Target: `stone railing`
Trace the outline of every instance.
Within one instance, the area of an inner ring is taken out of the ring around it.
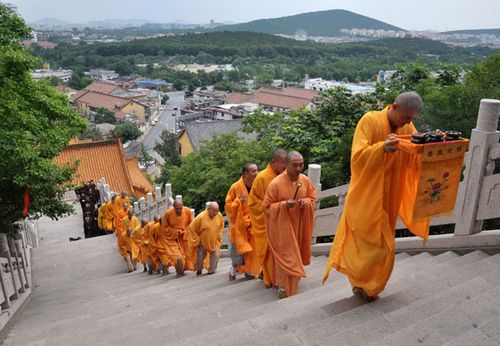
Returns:
[[[1,288],[0,295],[0,330],[3,329],[9,320],[24,303],[31,293],[31,274],[30,249],[38,246],[38,227],[36,221],[30,220],[25,220],[20,223],[19,231],[15,238],[8,238],[6,234],[0,232],[0,284]]]
[[[500,174],[494,174],[495,160],[500,159],[500,133],[497,129],[500,110],[500,100],[481,100],[476,129],[472,130],[468,153],[465,155],[463,179],[459,186],[457,199],[454,211],[450,214],[431,218],[431,226],[451,224],[456,225],[453,234],[431,236],[426,244],[419,238],[415,237],[400,238],[396,240],[397,251],[444,251],[449,250],[500,249],[500,230],[482,231],[482,225],[484,220],[500,218]],[[316,213],[314,237],[333,236],[339,222],[348,190],[348,185],[345,185],[318,192],[318,199],[320,200],[334,196],[338,197],[338,206],[324,209],[318,209]],[[313,254],[327,254],[332,243],[318,244],[313,239]],[[395,229],[407,228],[399,219]]]

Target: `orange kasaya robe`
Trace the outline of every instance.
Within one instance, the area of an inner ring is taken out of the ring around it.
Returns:
[[[129,241],[130,241],[131,255],[133,261],[137,261],[145,265],[147,258],[147,252],[144,246],[143,237],[142,238],[143,227],[139,226],[134,229],[131,234]]]
[[[226,195],[225,206],[225,211],[230,223],[229,235],[232,243],[235,245],[237,253],[240,255],[244,255],[244,265],[238,266],[237,270],[240,272],[250,271],[251,266],[257,266],[255,263],[257,259],[252,252],[253,248],[251,245],[252,240],[250,214],[248,204],[248,196],[249,192],[242,177],[238,181],[233,184]],[[240,197],[244,195],[247,197],[242,204]]]
[[[123,210],[123,205],[125,202],[128,203],[129,209],[131,206],[128,197],[123,198],[120,196],[119,196],[115,198],[113,206],[114,206],[115,224],[115,228],[117,224],[121,219],[118,215],[118,213],[121,211],[119,210]]]
[[[120,209],[115,216],[115,223],[117,239],[117,245],[120,249],[121,240],[121,236],[123,232],[122,221],[128,214],[128,210]]]
[[[251,243],[253,250],[252,256],[255,256],[255,260],[251,260],[247,268],[254,276],[258,276],[262,270],[263,276],[263,283],[266,285],[274,285],[270,278],[274,276],[274,264],[272,254],[268,249],[269,242],[266,227],[264,211],[264,201],[266,190],[269,184],[277,175],[269,164],[265,169],[258,174],[253,183],[251,191],[248,200],[251,224],[252,225],[251,232],[252,236]]]
[[[323,282],[328,278],[331,267],[348,276],[353,287],[362,287],[369,296],[374,296],[383,291],[393,269],[395,253],[395,226],[399,215],[410,231],[424,239],[428,237],[429,218],[411,220],[411,208],[415,197],[418,180],[417,157],[399,150],[393,153],[384,153],[384,142],[391,129],[387,114],[389,106],[383,110],[368,112],[360,120],[356,128],[353,140],[351,158],[351,179],[343,213],[338,225],[324,276]],[[411,123],[397,130],[397,135],[410,134],[417,131]]]
[[[159,260],[156,248],[156,241],[154,237],[153,231],[155,227],[158,223],[151,221],[145,225],[142,229],[142,244],[141,253],[143,253],[147,261],[148,257],[152,262],[155,269],[159,268]]]
[[[204,261],[205,268],[208,268],[208,256],[216,250],[220,258],[220,248],[222,240],[222,234],[224,227],[224,218],[220,212],[211,219],[207,210],[204,210],[192,221],[188,228],[188,241],[191,255],[193,259],[193,263],[196,264],[197,258],[197,248],[201,245],[207,252],[207,257]]]
[[[183,268],[188,269],[189,266],[187,262],[185,248],[184,235],[188,227],[192,220],[192,215],[190,209],[185,206],[182,211],[181,216],[177,216],[176,212],[174,208],[169,208],[163,216],[159,235],[158,236],[157,246],[162,264],[175,265],[179,257],[182,259]]]
[[[111,200],[106,203],[105,214],[105,230],[108,231],[112,232],[113,231],[115,227],[114,223],[115,213],[114,202]]]
[[[277,177],[269,184],[265,198],[265,205],[266,227],[268,231],[269,247],[274,259],[274,276],[272,280],[279,287],[284,288],[288,296],[292,296],[298,292],[298,283],[302,277],[306,276],[304,266],[310,264],[311,241],[313,232],[314,220],[314,202],[316,198],[316,190],[307,176],[301,174],[294,183],[285,171]],[[293,208],[286,207],[286,201],[294,198],[296,193],[296,201],[303,200],[307,203],[302,209],[297,202]]]
[[[137,218],[138,217],[132,216],[130,219],[128,215],[122,219],[121,222],[122,232],[120,238],[120,252],[123,258],[127,253],[131,253],[131,244],[130,237],[127,232],[128,229],[134,230],[135,228],[140,227],[140,223]]]

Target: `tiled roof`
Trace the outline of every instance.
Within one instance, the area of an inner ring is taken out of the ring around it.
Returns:
[[[124,156],[123,150],[119,139],[115,140],[101,141],[77,143],[68,145],[59,156],[53,160],[58,164],[70,164],[80,160],[79,165],[73,179],[73,183],[79,183],[83,181],[94,180],[96,183],[101,177],[105,177],[106,181],[114,192],[120,192],[125,191],[132,195],[135,195],[132,180]]]
[[[260,88],[253,94],[234,93],[230,94],[226,100],[226,103],[233,103],[240,104],[248,102],[262,105],[294,110],[306,107],[310,103],[313,101],[314,97],[318,95],[317,91],[290,87],[283,90],[274,88]]]
[[[154,192],[153,187],[144,175],[140,170],[138,161],[136,157],[126,160],[132,183],[135,193],[135,195],[141,197],[145,196],[149,192]]]
[[[89,91],[81,96],[75,101],[78,103],[83,103],[88,105],[94,108],[105,108],[115,113],[121,110],[126,105],[131,102],[131,100],[101,93],[93,92],[94,91]]]
[[[121,89],[118,85],[112,84],[111,83],[93,82],[85,88],[85,90],[97,92],[105,94],[110,94],[117,89]]]
[[[76,92],[76,93],[71,96],[70,101],[72,103],[76,101],[81,97],[90,91],[83,89]]]
[[[237,133],[238,137],[249,139],[255,139],[255,136],[251,134],[242,133],[243,124],[241,119],[237,119],[235,120],[224,120],[204,122],[191,122],[186,125],[185,130],[195,151],[199,151],[202,141],[210,139],[216,135],[227,133]]]

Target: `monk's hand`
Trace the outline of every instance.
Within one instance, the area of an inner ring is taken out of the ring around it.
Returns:
[[[241,203],[245,203],[246,199],[247,198],[246,193],[244,193],[239,197],[241,202]]]
[[[131,232],[132,234],[132,229],[131,228],[127,228],[127,234],[130,238]]]
[[[300,201],[299,199],[299,204],[300,208],[305,208],[307,205],[307,200],[303,199],[301,199]]]
[[[384,145],[384,151],[390,153],[392,153],[399,149],[397,147],[397,146],[399,142],[399,139],[397,139],[395,134],[389,134],[386,139]]]
[[[297,201],[293,199],[290,199],[286,201],[286,204],[287,208],[291,208],[295,207],[295,206],[297,202]]]

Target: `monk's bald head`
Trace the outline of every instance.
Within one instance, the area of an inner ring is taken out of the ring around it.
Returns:
[[[243,165],[242,170],[243,179],[245,184],[250,189],[252,185],[254,180],[258,173],[258,169],[257,164],[249,162],[248,162]]]
[[[183,204],[182,200],[178,199],[176,199],[173,204],[173,209],[174,207],[177,216],[181,216],[182,214],[183,208]]]
[[[398,105],[402,107],[403,108],[409,109],[419,112],[417,113],[421,113],[423,108],[423,101],[420,95],[417,93],[413,91],[408,91],[410,92],[405,92],[398,95],[393,103],[394,105]]]
[[[276,174],[281,174],[285,169],[287,152],[285,150],[281,149],[276,149],[273,153],[271,159],[270,165],[273,170]]]
[[[218,203],[213,201],[208,204],[208,206],[207,210],[210,217],[211,218],[215,217],[217,215],[219,211],[219,207]]]
[[[397,96],[397,97],[393,104],[389,107],[387,115],[393,132],[399,128],[411,123],[414,120],[419,117],[422,111],[423,107],[423,102],[421,96],[415,92],[411,91],[409,92],[405,92]]]
[[[148,223],[148,220],[146,218],[142,218],[141,221],[141,225],[144,226]]]
[[[299,177],[303,170],[304,166],[304,160],[302,155],[297,151],[292,151],[287,154],[286,161],[286,170],[287,174],[291,179],[292,181],[296,181]]]
[[[158,214],[157,213],[154,217],[154,221],[157,222],[159,222],[161,218],[162,217]]]
[[[132,208],[130,210],[129,208],[127,215],[128,213],[129,218],[131,218],[134,214],[134,212]]]

